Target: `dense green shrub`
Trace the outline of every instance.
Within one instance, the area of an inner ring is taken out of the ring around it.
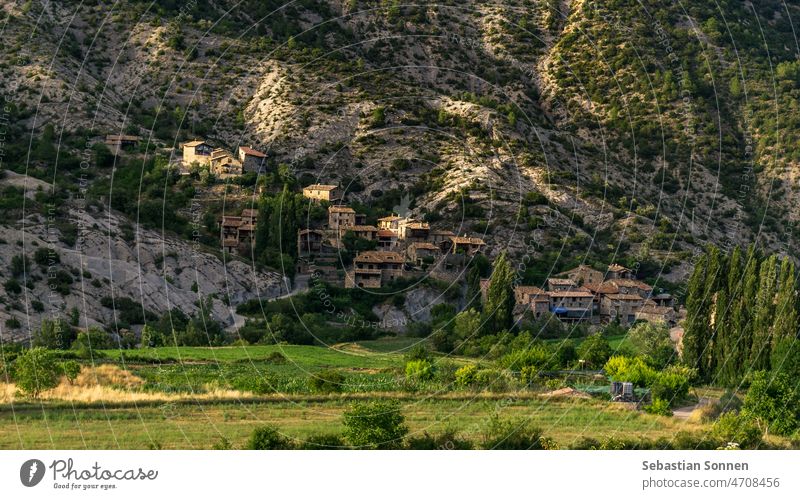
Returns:
[[[149,325],[145,325],[142,329],[140,337],[140,346],[143,348],[164,346],[164,340],[163,336],[161,332],[155,328]]]
[[[231,442],[225,437],[221,436],[217,442],[212,445],[212,450],[231,450],[232,446]]]
[[[479,369],[475,376],[475,386],[488,390],[498,392],[508,391],[514,385],[514,381],[510,374],[507,370],[497,369],[490,369]]]
[[[257,322],[248,320],[243,327],[238,328],[238,333],[243,340],[252,345],[259,343],[263,339],[266,332],[266,325],[262,322]]]
[[[16,278],[11,278],[6,281],[4,285],[5,291],[10,295],[16,295],[22,292],[22,288],[19,282]]]
[[[580,359],[584,360],[587,367],[594,369],[600,369],[604,365],[611,355],[612,351],[607,339],[597,332],[586,338],[578,347],[578,355]]]
[[[421,359],[419,360],[411,360],[406,363],[405,370],[406,379],[410,381],[428,381],[434,378],[434,369],[432,363],[427,360]]]
[[[71,290],[70,286],[72,285],[74,281],[72,275],[65,270],[60,269],[53,273],[48,273],[48,285],[51,289],[56,291],[60,294],[65,296],[70,294]]]
[[[287,357],[281,352],[276,351],[271,353],[265,358],[265,362],[278,365],[282,365],[287,363],[288,361]]]
[[[60,363],[60,368],[64,376],[65,376],[69,383],[72,383],[77,377],[80,372],[81,368],[80,364],[77,361],[71,360]]]
[[[474,444],[469,440],[459,436],[455,430],[449,429],[439,434],[430,434],[426,431],[419,435],[415,435],[408,438],[407,447],[413,450],[469,450],[474,449]]]
[[[90,327],[88,330],[79,332],[76,339],[71,346],[73,349],[81,351],[90,351],[114,348],[114,343],[108,333],[96,327]]]
[[[753,418],[733,411],[729,411],[721,415],[719,419],[714,423],[712,435],[727,444],[733,443],[738,444],[740,448],[751,449],[758,448],[762,442],[762,432]]]
[[[231,382],[232,388],[238,390],[260,395],[271,393],[274,391],[274,387],[264,372],[257,375],[247,375],[234,378]]]
[[[481,432],[481,447],[485,449],[530,450],[555,449],[555,445],[551,440],[543,436],[541,429],[532,425],[530,421],[523,419],[503,419],[494,413]]]
[[[392,401],[378,401],[374,402],[360,403],[353,404],[349,410],[344,413],[343,418],[346,438],[354,447],[374,449],[392,449],[401,447],[403,439],[409,430],[404,423],[405,417],[401,414],[399,403]]]
[[[687,397],[690,385],[688,378],[684,375],[677,372],[660,372],[656,377],[651,386],[652,397],[661,399],[667,402],[671,406],[683,400]]]
[[[33,346],[39,346],[51,349],[65,350],[70,348],[73,342],[76,338],[76,332],[64,321],[59,319],[54,321],[48,320],[43,320],[39,329],[33,332]]]
[[[621,356],[614,356],[607,361],[603,368],[607,376],[616,381],[631,382],[638,386],[642,387],[651,385],[658,376],[658,373],[646,363],[644,359],[640,357],[632,358]]]
[[[341,392],[343,389],[347,378],[337,370],[329,369],[310,374],[308,381],[309,386],[313,391],[322,393]]]
[[[555,360],[553,353],[548,350],[546,346],[538,344],[525,349],[519,350],[515,350],[501,358],[499,362],[501,366],[515,371],[519,371],[526,367],[534,367],[541,370],[552,368]]]
[[[290,439],[283,435],[275,428],[271,426],[264,426],[254,429],[249,439],[246,444],[245,448],[249,450],[286,450],[293,449],[294,445]]]
[[[796,383],[791,380],[783,373],[776,374],[764,371],[760,371],[753,374],[750,386],[744,400],[743,414],[756,418],[763,422],[770,432],[781,435],[790,435],[797,429],[800,422],[800,393],[796,388]]]
[[[455,375],[455,381],[458,386],[465,387],[472,385],[476,380],[476,375],[478,371],[477,365],[473,364],[467,364],[456,370]]]
[[[670,338],[669,331],[666,325],[656,324],[652,324],[648,322],[639,322],[630,329],[628,339],[635,349],[637,354],[649,357],[657,368],[662,368],[676,359],[676,351],[673,343]]]
[[[157,316],[151,312],[146,310],[141,303],[135,301],[127,297],[109,297],[107,296],[100,299],[101,306],[114,310],[115,314],[117,320],[129,324],[143,324],[147,322],[156,320]]]
[[[34,261],[41,267],[46,269],[48,267],[55,264],[60,263],[60,257],[58,252],[53,249],[45,248],[38,248],[34,254]]]
[[[432,355],[430,350],[422,343],[417,343],[404,354],[404,360],[407,362],[415,360],[421,360],[432,361]]]
[[[660,398],[654,396],[652,402],[648,405],[644,407],[645,412],[652,414],[666,416],[671,416],[672,412],[670,409],[670,401]]]

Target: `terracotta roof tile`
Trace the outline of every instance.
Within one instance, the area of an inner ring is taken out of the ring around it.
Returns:
[[[239,149],[242,152],[247,155],[253,156],[261,158],[265,158],[266,156],[265,154],[252,148],[243,146],[240,146]]]

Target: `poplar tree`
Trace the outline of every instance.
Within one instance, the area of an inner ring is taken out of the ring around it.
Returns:
[[[742,289],[744,278],[741,247],[736,246],[732,252],[728,264],[726,289],[727,293],[726,301],[728,310],[724,324],[717,330],[717,340],[715,344],[714,354],[717,360],[717,370],[716,377],[718,383],[728,386],[735,384],[738,378],[739,364],[740,355],[739,350],[742,327],[746,320],[743,314]]]
[[[279,196],[273,199],[271,227],[271,233],[276,236],[272,239],[270,246],[282,253],[296,255],[296,239],[299,226],[297,218],[297,207],[296,196],[289,189],[288,185],[284,185],[283,190]]]
[[[727,296],[720,296],[720,290],[726,281],[723,277],[726,265],[726,259],[717,246],[710,245],[707,249],[708,261],[706,272],[705,295],[709,310],[709,321],[707,325],[703,347],[701,353],[701,361],[698,367],[701,379],[710,379],[715,372],[716,360],[714,353],[714,347],[716,340],[717,327],[724,322],[726,313]],[[720,298],[723,298],[724,302],[720,304]]]
[[[481,279],[480,270],[477,266],[472,266],[467,274],[467,292],[466,296],[467,306],[481,312],[483,307],[481,289],[480,284]]]
[[[755,245],[751,244],[748,249],[743,276],[741,298],[739,306],[739,312],[742,322],[738,335],[735,361],[737,368],[736,379],[732,382],[737,382],[746,374],[749,363],[749,358],[753,343],[753,336],[754,326],[753,321],[755,310],[756,297],[758,291],[761,257]]]
[[[485,310],[488,315],[485,321],[486,329],[490,332],[497,332],[503,330],[509,330],[513,324],[513,311],[515,303],[514,288],[514,275],[510,264],[504,251],[496,260],[490,280]]]
[[[720,383],[719,374],[726,364],[725,352],[728,348],[727,344],[732,332],[731,324],[729,318],[728,309],[731,303],[728,292],[727,285],[725,281],[725,285],[716,293],[713,306],[713,324],[709,347],[709,358],[714,360],[709,363],[709,369],[708,374],[713,378],[712,381],[716,383]]]
[[[793,262],[786,256],[781,263],[780,274],[776,300],[775,318],[772,336],[772,348],[779,341],[785,338],[796,338],[798,318],[797,308],[796,283],[795,267]]]
[[[773,330],[770,358],[770,364],[773,370],[783,372],[794,378],[798,373],[800,365],[800,346],[797,339],[797,331],[798,325],[796,273],[794,263],[787,257],[782,260],[780,272],[776,302],[775,319]]]
[[[271,198],[263,197],[259,200],[258,215],[255,233],[255,251],[256,255],[260,255],[268,246],[270,242],[270,223],[272,215],[272,207]]]
[[[775,307],[774,303],[776,291],[777,269],[777,259],[776,255],[771,255],[762,263],[759,274],[759,282],[755,305],[755,310],[753,318],[753,328],[752,345],[749,357],[748,370],[754,371],[761,370],[769,370],[770,364],[772,330],[775,317]]]
[[[687,285],[686,306],[686,318],[682,343],[682,361],[690,367],[699,367],[701,357],[704,346],[709,317],[705,294],[707,255],[702,255],[697,262]]]

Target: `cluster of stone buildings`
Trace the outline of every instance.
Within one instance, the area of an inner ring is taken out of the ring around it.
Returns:
[[[182,163],[185,168],[193,164],[208,166],[211,172],[219,176],[232,175],[238,175],[249,172],[264,173],[266,166],[266,154],[249,147],[239,146],[237,155],[233,156],[230,152],[222,148],[215,148],[205,141],[201,140],[195,140],[182,144]]]
[[[455,234],[450,231],[433,229],[429,223],[412,217],[394,214],[378,219],[376,225],[367,224],[367,217],[343,203],[343,192],[335,185],[315,184],[303,189],[303,196],[311,200],[329,202],[327,222],[317,227],[299,230],[297,236],[298,272],[314,274],[332,283],[347,287],[378,288],[389,285],[396,279],[433,272],[445,272],[462,269],[475,254],[484,252],[486,244],[481,238]],[[675,325],[680,318],[672,296],[665,293],[656,293],[650,285],[636,279],[633,271],[617,264],[611,264],[604,272],[582,265],[547,279],[544,289],[536,286],[517,286],[515,290],[516,312],[518,316],[529,313],[537,319],[548,313],[565,322],[584,322],[595,324],[617,321],[624,326],[639,320]],[[246,256],[252,252],[258,211],[254,209],[245,209],[240,216],[223,216],[220,225],[223,251]],[[357,253],[348,267],[342,270],[342,251],[353,247],[368,248]],[[481,283],[486,291],[489,281]]]
[[[378,288],[387,285],[396,279],[433,266],[448,271],[468,263],[468,257],[484,251],[485,242],[477,237],[458,236],[450,231],[435,230],[426,222],[411,217],[394,214],[378,219],[376,225],[367,225],[366,215],[357,213],[353,208],[344,204],[331,204],[328,208],[328,221],[323,227],[304,229],[298,232],[299,271],[304,272],[312,271],[320,275],[336,273],[337,261],[341,250],[345,249],[345,240],[349,237],[359,240],[373,242],[367,244],[375,249],[361,252],[354,257],[352,267],[345,270],[344,283],[346,287]],[[339,203],[343,201],[343,194],[336,185],[315,184],[304,188],[303,193],[306,198],[316,201]]]
[[[564,322],[587,322],[595,324],[616,321],[623,325],[629,325],[638,320],[643,320],[674,325],[678,320],[678,311],[675,310],[673,297],[665,293],[655,293],[651,286],[635,278],[631,270],[617,264],[611,264],[605,273],[584,265],[569,270],[546,280],[546,290],[535,286],[519,286],[515,288],[516,312],[520,315],[529,311],[536,319],[548,312]]]

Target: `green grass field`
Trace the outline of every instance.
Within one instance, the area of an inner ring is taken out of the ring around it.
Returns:
[[[0,449],[66,448],[83,449],[209,448],[224,436],[235,447],[241,447],[256,425],[273,424],[287,435],[301,439],[313,434],[341,432],[341,413],[351,404],[345,400],[317,401],[258,402],[250,401],[202,404],[185,403],[72,406],[65,404],[39,406],[24,405],[0,412]],[[489,418],[495,413],[503,417],[521,417],[529,420],[565,449],[583,437],[597,438],[672,437],[679,431],[704,432],[708,427],[684,422],[672,418],[648,415],[596,400],[553,400],[516,398],[502,395],[495,399],[468,396],[458,400],[436,399],[424,396],[402,399],[403,412],[412,435],[424,432],[437,433],[449,428],[456,428],[462,436],[478,439]]]
[[[616,352],[621,349],[625,349],[631,347],[627,334],[623,334],[619,335],[610,336],[606,337],[612,350]],[[544,341],[547,343],[560,343],[566,340],[559,338],[554,339],[550,339]],[[586,338],[575,338],[571,341],[573,341],[576,347],[582,343]]]
[[[111,350],[103,352],[105,356],[100,362],[115,362],[147,381],[144,390],[171,393],[179,392],[200,393],[217,388],[252,391],[252,379],[264,380],[261,390],[291,394],[312,392],[308,382],[316,373],[328,369],[336,369],[346,376],[344,392],[389,391],[398,389],[396,374],[402,372],[403,358],[401,354],[385,353],[357,344],[341,344],[333,348],[291,345],[235,346],[211,348],[183,347],[167,347],[128,351]],[[395,347],[380,342],[373,341],[371,345],[390,353]]]
[[[209,448],[224,437],[235,447],[242,447],[255,426],[273,424],[288,435],[300,439],[313,434],[342,432],[341,415],[356,400],[399,399],[412,435],[423,432],[436,433],[455,428],[461,436],[477,442],[491,415],[528,419],[564,449],[582,438],[673,438],[678,431],[707,432],[710,426],[669,417],[653,416],[599,399],[547,399],[529,391],[498,393],[472,391],[437,381],[410,388],[404,384],[404,352],[419,340],[411,338],[390,338],[336,345],[331,348],[312,346],[232,346],[215,348],[169,347],[130,351],[108,350],[98,362],[117,364],[145,380],[143,391],[178,395],[176,402],[120,400],[88,403],[50,400],[39,403],[24,400],[0,406],[0,449],[40,448],[81,449]],[[315,373],[334,368],[347,378],[341,393],[316,393],[308,383]],[[237,389],[251,394],[237,399],[195,398],[196,394],[208,393],[215,388]],[[256,378],[268,380],[268,391],[254,392],[236,383]],[[448,359],[451,370],[466,360]]]
[[[135,356],[133,363],[140,359],[148,359],[153,361],[166,363],[183,362],[227,363],[257,363],[267,361],[272,354],[279,353],[285,356],[289,363],[301,369],[306,368],[380,368],[401,365],[402,355],[386,353],[382,354],[376,351],[338,350],[326,347],[293,345],[255,345],[249,346],[202,347],[164,347],[143,349],[131,351],[109,350],[103,352],[110,360],[119,360],[126,354]]]

